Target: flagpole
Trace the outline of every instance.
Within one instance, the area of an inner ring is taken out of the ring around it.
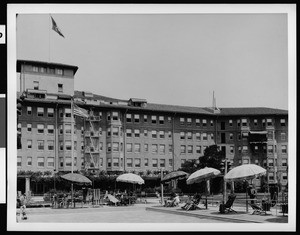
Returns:
[[[50,20],[51,14],[49,14],[49,19],[48,20],[49,24],[48,31],[48,43],[49,43],[48,47],[49,45],[48,50],[49,48],[48,54],[49,58],[48,59],[50,63],[50,29],[51,25]]]
[[[74,146],[74,138],[73,140],[74,132],[74,126],[73,128],[74,120],[74,112],[73,101],[73,97],[71,97],[71,115],[72,113],[71,118],[71,173],[73,173],[74,159],[74,150],[73,152]],[[71,183],[71,202],[73,206],[73,183]]]

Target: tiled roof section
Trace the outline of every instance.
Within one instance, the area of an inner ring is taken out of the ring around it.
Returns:
[[[40,65],[51,66],[60,67],[69,68],[73,70],[74,72],[74,76],[76,72],[77,72],[78,68],[77,66],[70,65],[59,63],[46,62],[42,61],[26,60],[17,60],[17,72],[21,72],[21,64],[27,64]]]
[[[159,104],[158,104],[148,103],[146,107],[142,109],[154,111],[168,112],[179,113],[185,113],[202,114],[211,114],[211,113],[204,109],[199,107],[180,106],[173,105]]]
[[[124,100],[113,98],[108,97],[99,95],[93,94],[93,99],[100,100],[108,102],[119,102],[117,101],[123,102],[127,102],[127,100]],[[78,98],[82,98],[83,99],[87,97],[84,96],[84,92],[82,91],[74,91],[74,96]]]
[[[222,116],[226,115],[230,116],[239,115],[237,116],[246,115],[284,115],[288,115],[288,111],[287,110],[277,109],[262,107],[247,107],[243,108],[220,108],[220,112],[221,111],[219,115],[223,115]]]
[[[130,101],[135,102],[142,102],[147,103],[147,100],[146,99],[134,98],[130,98]]]

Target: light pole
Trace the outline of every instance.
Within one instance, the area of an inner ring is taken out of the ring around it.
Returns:
[[[54,190],[56,193],[56,169],[53,170],[54,174],[53,176],[54,178]]]

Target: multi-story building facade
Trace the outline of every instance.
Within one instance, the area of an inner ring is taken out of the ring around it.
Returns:
[[[176,170],[187,160],[196,159],[203,155],[206,147],[210,145],[217,144],[226,153],[226,157],[234,166],[251,163],[260,165],[268,169],[268,177],[269,183],[280,182],[283,186],[287,184],[288,150],[288,112],[284,110],[265,108],[204,108],[154,104],[149,103],[144,99],[132,98],[128,100],[123,100],[101,96],[88,92],[74,91],[74,77],[78,68],[74,66],[52,63],[18,60],[17,65],[17,70],[20,74],[20,92],[18,96],[18,102],[22,104],[22,111],[18,118],[18,129],[21,133],[21,149],[18,149],[17,164],[18,170],[43,171],[66,171],[86,169],[102,170],[110,172],[141,171],[158,170],[162,168],[169,171]],[[89,118],[72,117],[71,97],[75,104],[89,112]]]

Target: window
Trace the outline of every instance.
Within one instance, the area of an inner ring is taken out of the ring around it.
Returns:
[[[32,166],[32,157],[27,157],[27,166]]]
[[[284,140],[282,141],[286,140],[286,134],[287,133],[283,132],[279,135],[281,135],[281,140]]]
[[[287,145],[282,145],[282,154],[286,154],[287,152]]]
[[[254,119],[254,125],[257,126],[258,124],[258,120],[256,119]]]
[[[32,124],[28,123],[27,126],[27,131],[30,132],[32,131]]]
[[[159,146],[159,150],[160,154],[165,154],[165,145],[164,144],[160,144]]]
[[[165,132],[163,131],[159,131],[159,136],[161,139],[165,138]]]
[[[119,150],[119,143],[117,142],[113,142],[112,146],[112,150],[115,152],[118,152]]]
[[[137,158],[133,159],[135,160],[135,167],[141,167],[141,159]]]
[[[150,159],[146,158],[145,157],[144,162],[145,167],[148,167],[149,165],[149,160]]]
[[[168,131],[168,138],[171,139],[172,137],[172,132],[170,131]]]
[[[181,166],[183,166],[185,164],[186,160],[185,159],[181,159]]]
[[[240,127],[240,119],[238,119],[237,122],[237,126]]]
[[[207,140],[207,133],[203,133],[202,135],[202,139],[205,140]]]
[[[214,134],[212,132],[210,135],[210,139],[213,140],[214,140]]]
[[[107,161],[107,167],[111,167],[111,158],[108,158]]]
[[[144,123],[147,123],[148,119],[147,115],[144,115]]]
[[[158,167],[158,159],[152,159],[152,167]]]
[[[164,116],[159,116],[159,124],[164,124]]]
[[[265,126],[265,121],[267,120],[263,119],[262,120],[262,124],[264,128]]]
[[[127,143],[126,146],[126,151],[128,152],[132,152],[132,143]]]
[[[144,130],[144,137],[147,137],[148,135],[148,130]]]
[[[157,117],[154,115],[151,116],[152,124],[156,124],[157,120]]]
[[[267,148],[268,149],[268,153],[273,153],[273,146],[272,145],[268,145]]]
[[[39,150],[44,150],[44,140],[39,140],[37,141],[38,149]]]
[[[282,166],[285,167],[287,166],[287,159],[282,159]]]
[[[119,128],[117,127],[112,127],[112,134],[114,137],[118,137],[119,135]]]
[[[44,116],[44,108],[42,107],[38,107],[37,110],[37,116],[42,117]]]
[[[152,153],[158,153],[158,145],[156,144],[152,144]]]
[[[149,151],[148,146],[148,144],[144,144],[144,151],[147,152]]]
[[[273,119],[267,119],[267,126],[272,126],[273,125],[272,120]]]
[[[44,167],[44,157],[38,157],[37,160],[37,166],[40,167]]]
[[[200,126],[200,119],[195,119],[196,126]]]
[[[139,143],[135,143],[134,145],[135,153],[140,153],[141,151],[141,145]]]
[[[64,145],[63,141],[59,141],[59,150],[63,151],[64,149]]]
[[[17,159],[17,166],[20,167],[22,166],[22,157],[18,156]]]
[[[255,164],[258,165],[259,163],[259,162],[256,158],[255,160]]]
[[[63,75],[63,70],[61,69],[56,69],[56,74],[61,75]]]
[[[207,125],[207,120],[205,119],[203,119],[202,122],[203,127],[206,127]]]
[[[192,132],[187,132],[187,139],[190,140],[192,139]]]
[[[130,129],[126,129],[126,135],[127,137],[131,137],[132,135],[132,130]]]
[[[172,167],[173,165],[173,160],[171,159],[169,159],[169,167]]]
[[[173,145],[170,144],[169,147],[169,153],[172,153],[173,149]]]
[[[188,145],[187,148],[187,152],[188,154],[192,154],[193,152],[193,146],[192,145]]]
[[[33,89],[35,90],[39,90],[39,82],[37,81],[33,81]]]
[[[244,126],[248,126],[247,119],[243,119],[245,118],[241,119],[242,125],[242,126],[246,127]]]
[[[165,159],[160,159],[160,167],[165,167]]]
[[[70,118],[71,116],[71,109],[69,108],[65,108],[65,117]]]
[[[283,172],[282,175],[282,180],[287,180],[288,178],[288,176],[286,172]]]
[[[135,114],[134,117],[134,121],[135,123],[139,123],[140,121],[140,115],[139,114]]]
[[[246,153],[248,152],[248,146],[243,146],[242,149],[243,152]]]
[[[233,133],[229,133],[229,139],[232,140],[233,140]]]
[[[47,108],[47,111],[48,117],[54,117],[54,109],[52,108]]]
[[[71,124],[65,124],[65,133],[67,134],[71,134]]]
[[[139,129],[135,129],[134,132],[135,137],[140,137],[140,130]]]
[[[249,162],[249,159],[243,159],[243,163],[241,164],[249,164],[250,160]]]
[[[47,160],[47,167],[54,167],[54,158],[52,157],[48,157]]]
[[[113,158],[113,166],[115,167],[119,167],[119,159],[117,158]]]
[[[180,148],[180,152],[181,154],[185,154],[186,152],[186,146],[185,145],[181,145]]]
[[[63,93],[63,84],[58,84],[58,93]]]
[[[103,158],[100,158],[99,161],[99,166],[102,167],[103,167]],[[82,163],[84,163],[84,158],[82,158]]]
[[[65,166],[68,167],[72,166],[72,161],[71,157],[66,157],[65,160]]]
[[[280,119],[280,122],[281,126],[286,126],[286,124],[285,119]]]
[[[241,153],[242,151],[242,147],[240,146],[238,146],[238,152]]]
[[[185,133],[184,132],[180,132],[180,139],[183,140],[185,139]]]
[[[172,118],[168,116],[167,119],[170,124],[172,120]]]
[[[111,119],[111,115],[108,111],[107,116],[107,121],[110,121]]]
[[[66,140],[65,143],[65,149],[69,151],[71,150],[72,146],[71,145],[71,141],[70,140]]]
[[[32,107],[28,106],[27,109],[27,115],[31,115],[32,113]]]
[[[230,153],[233,154],[234,152],[234,146],[230,146]]]
[[[201,136],[200,133],[196,133],[195,136],[196,136],[196,140],[200,141],[201,140]]]
[[[211,120],[210,121],[211,126],[214,126],[214,122],[215,121]]]
[[[192,119],[191,118],[187,118],[187,125],[190,126],[191,126],[192,122]]]
[[[196,153],[201,154],[201,146],[196,146]]]
[[[157,131],[156,130],[152,130],[152,138],[156,139],[157,137]]]
[[[112,112],[112,119],[115,121],[119,120],[119,116],[118,112]]]
[[[127,167],[132,167],[133,165],[133,159],[131,158],[127,158],[126,161],[127,163]]]
[[[258,152],[258,146],[256,144],[254,147],[254,152]]]
[[[62,118],[63,118],[63,110],[61,109],[59,109],[59,117]]]
[[[233,124],[233,120],[231,118],[229,121],[229,126],[231,126],[232,128]]]
[[[50,124],[48,125],[47,126],[47,130],[48,134],[54,134],[54,125]]]
[[[127,123],[131,123],[132,121],[132,115],[130,114],[126,114],[126,121]]]
[[[64,161],[63,157],[60,157],[59,159],[60,165],[60,167],[64,167]]]
[[[53,151],[54,149],[54,140],[49,140],[47,141],[48,149],[48,150]]]
[[[102,151],[103,149],[103,142],[99,142],[99,150]],[[83,150],[83,145],[82,147]],[[81,143],[83,144],[83,142]]]
[[[269,167],[273,167],[274,165],[274,159],[268,159],[268,165]]]
[[[185,123],[185,118],[181,117],[180,120],[180,125],[184,125]]]
[[[111,143],[107,143],[107,152],[111,152],[112,144]]]

